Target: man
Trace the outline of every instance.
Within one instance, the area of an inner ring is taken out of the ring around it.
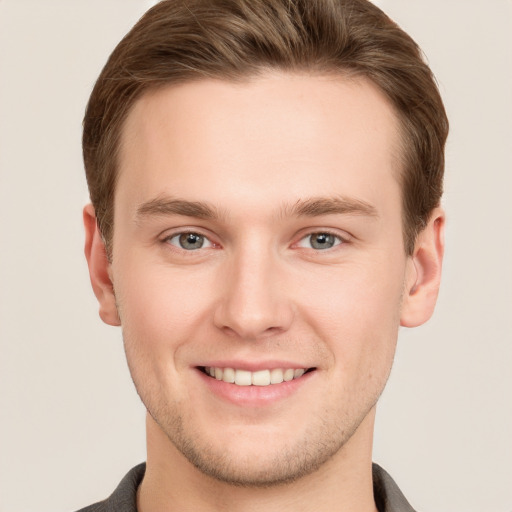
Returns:
[[[375,407],[391,369],[399,326],[419,326],[431,316],[438,292],[443,251],[444,213],[440,207],[447,120],[435,82],[415,43],[375,6],[364,0],[169,0],[152,7],[116,48],[102,72],[91,95],[84,122],[84,159],[92,204],[85,207],[86,253],[93,287],[104,323],[121,326],[131,375],[147,411],[147,463],[131,470],[110,498],[83,510],[106,511],[236,510],[405,511],[413,510],[392,479],[371,460]]]

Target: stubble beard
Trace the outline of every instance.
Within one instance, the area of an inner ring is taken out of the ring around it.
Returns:
[[[321,445],[307,435],[293,447],[286,446],[281,449],[279,453],[272,454],[264,460],[255,460],[254,454],[246,456],[219,450],[211,446],[202,446],[197,441],[187,434],[182,422],[182,418],[176,417],[172,429],[164,429],[168,438],[179,451],[184,455],[186,459],[202,473],[220,482],[239,487],[263,488],[274,487],[291,483],[316,471],[342,447],[344,441],[332,439]]]
[[[337,437],[333,436],[322,442],[318,442],[319,432],[307,434],[292,447],[288,446],[283,447],[278,453],[274,453],[262,460],[253,454],[245,455],[223,450],[206,443],[189,433],[185,426],[181,416],[173,416],[169,423],[169,417],[165,417],[165,424],[158,420],[150,413],[153,418],[177,450],[196,468],[203,474],[217,481],[238,487],[255,488],[267,488],[290,484],[316,471],[336,453],[340,450],[350,436],[341,431]]]
[[[327,410],[326,415],[318,419],[293,442],[281,447],[278,452],[261,457],[253,451],[247,455],[228,448],[216,446],[188,426],[186,421],[178,412],[176,407],[169,407],[169,404],[160,404],[154,410],[140,394],[151,417],[173,445],[188,461],[203,474],[215,480],[232,486],[250,488],[269,488],[287,485],[315,472],[341,451],[378,400],[378,395],[368,403],[368,407],[355,419],[348,414],[336,425],[333,419]]]
[[[144,370],[140,375],[129,362],[145,358],[135,350],[130,356],[130,344],[123,335],[126,354],[131,376],[138,394],[151,417],[175,448],[196,468],[203,474],[219,482],[238,487],[253,488],[270,488],[290,484],[317,471],[343,449],[365,419],[374,408],[385,386],[391,369],[391,364],[386,374],[369,389],[359,390],[345,390],[345,396],[353,397],[349,403],[337,404],[337,412],[327,408],[322,411],[311,411],[312,422],[290,442],[280,445],[276,453],[268,454],[264,457],[259,456],[262,443],[257,446],[250,445],[250,452],[244,454],[229,446],[219,446],[219,443],[211,442],[182,414],[178,403],[161,394],[162,390],[157,386],[150,386],[144,377]],[[200,414],[199,410],[191,413]],[[209,431],[209,435],[217,435]]]

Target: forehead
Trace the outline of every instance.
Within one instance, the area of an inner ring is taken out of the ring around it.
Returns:
[[[365,201],[374,201],[384,179],[397,185],[398,171],[399,126],[397,118],[389,102],[377,87],[366,79],[284,73],[270,73],[240,83],[217,80],[203,80],[151,90],[135,103],[124,125],[120,148],[118,189],[115,196],[129,191],[134,204],[162,194],[197,196],[189,198],[200,200],[211,197],[228,202],[235,190],[237,199],[250,203],[259,187],[267,186],[267,200],[294,200],[303,197],[309,185],[311,195],[342,194],[347,191]]]

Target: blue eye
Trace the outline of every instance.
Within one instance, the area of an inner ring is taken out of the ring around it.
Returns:
[[[308,235],[301,240],[298,245],[305,248],[312,248],[316,250],[323,250],[330,249],[337,245],[341,244],[344,241],[339,237],[330,233],[324,232],[318,232],[316,233],[312,233]]]
[[[211,242],[204,236],[197,233],[191,232],[184,233],[180,233],[168,238],[167,242],[175,246],[188,251],[192,251],[212,246]]]

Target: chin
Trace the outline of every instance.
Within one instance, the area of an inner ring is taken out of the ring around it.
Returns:
[[[218,481],[235,486],[261,488],[285,485],[293,482],[316,471],[338,450],[332,447],[328,450],[320,452],[302,447],[297,447],[293,449],[280,447],[280,451],[272,453],[266,452],[262,454],[257,447],[253,450],[246,450],[244,457],[237,453],[215,450],[197,450],[197,446],[184,445],[178,448],[191,464],[203,474]]]
[[[219,437],[219,429],[210,429],[207,434],[199,428],[192,428],[179,416],[171,416],[163,415],[164,421],[156,421],[167,438],[186,460],[204,475],[229,485],[251,488],[266,488],[289,484],[315,472],[328,461],[341,452],[354,433],[364,417],[349,429],[344,429],[320,420],[301,431],[288,432],[279,432],[274,429],[266,429],[262,426],[254,431],[245,430],[245,435],[228,433],[224,438]]]

